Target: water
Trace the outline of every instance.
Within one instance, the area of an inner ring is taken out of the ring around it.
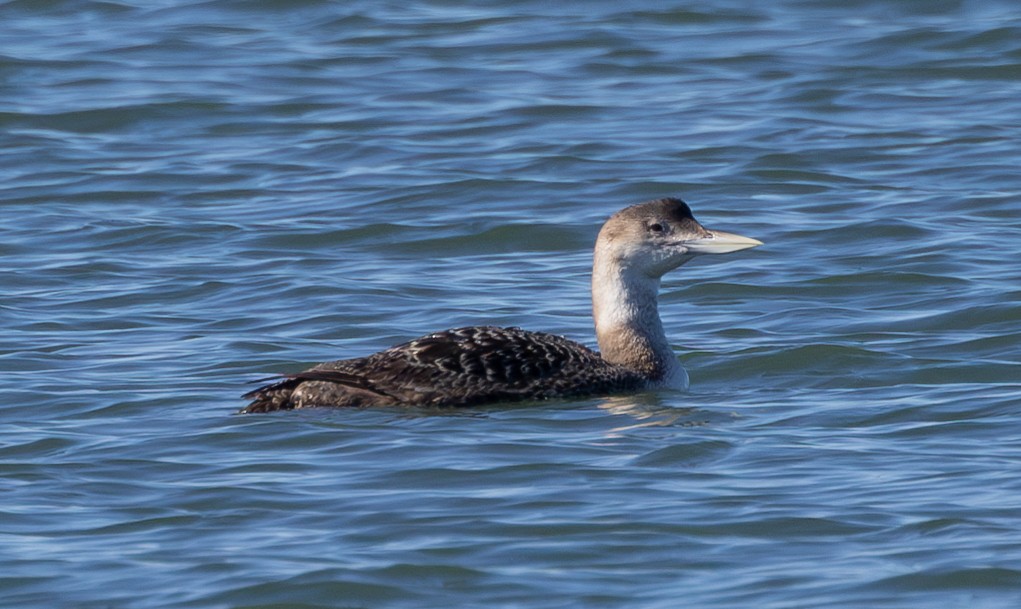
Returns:
[[[0,381],[4,398],[0,418],[0,594],[6,607],[146,608],[475,606],[547,608],[1016,607],[1021,601],[1019,481],[1021,366],[1021,18],[1011,2],[847,1],[608,3],[46,1],[13,0],[0,4]],[[665,195],[683,195],[706,225],[761,238],[765,248],[687,265],[664,281],[662,316],[693,382],[690,392],[481,408],[460,412],[323,410],[233,417],[252,381],[322,360],[364,354],[433,330],[473,323],[518,325],[592,342],[587,287],[591,243],[603,218],[624,205]]]

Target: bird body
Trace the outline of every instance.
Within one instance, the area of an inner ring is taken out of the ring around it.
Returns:
[[[606,221],[596,242],[592,280],[593,310],[600,353],[561,336],[512,328],[485,326],[459,328],[433,333],[365,357],[323,363],[246,394],[251,401],[242,414],[318,406],[469,406],[497,402],[612,394],[662,387],[686,388],[687,376],[668,343],[659,317],[657,296],[662,275],[702,253],[725,253],[762,244],[757,240],[703,228],[692,216],[688,206],[678,199],[661,199],[625,208]]]
[[[615,393],[642,388],[649,381],[634,371],[608,363],[597,353],[564,337],[514,328],[482,326],[452,329],[431,334],[365,357],[324,363],[248,394],[254,400],[244,412],[254,412],[324,405],[362,407],[396,405],[441,406],[468,406],[500,401],[510,401],[602,393]]]

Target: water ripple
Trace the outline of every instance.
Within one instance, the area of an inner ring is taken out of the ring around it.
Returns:
[[[440,2],[82,2],[13,0],[2,4],[0,136],[0,358],[3,510],[0,593],[11,607],[157,607],[430,605],[564,607],[772,606],[1006,608],[1021,603],[1017,508],[1019,346],[1018,79],[1021,25],[1011,2],[783,2],[746,7],[720,0],[691,6],[523,3],[458,6]],[[619,205],[666,195],[684,195],[707,225],[760,237],[767,246],[726,260],[693,262],[665,280],[660,313],[693,382],[691,391],[470,410],[305,411],[256,417],[233,416],[252,380],[326,359],[364,354],[442,327],[491,322],[557,332],[592,344],[588,288],[590,249],[600,222]]]

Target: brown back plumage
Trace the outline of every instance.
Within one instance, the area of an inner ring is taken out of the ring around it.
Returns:
[[[372,406],[405,405],[466,406],[490,402],[601,394],[637,389],[647,381],[631,370],[605,362],[596,352],[563,337],[513,328],[483,326],[453,329],[428,335],[363,358],[335,361],[322,364],[246,394],[253,401],[240,412],[250,413],[315,406]]]

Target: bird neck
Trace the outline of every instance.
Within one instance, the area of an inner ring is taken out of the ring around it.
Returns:
[[[672,350],[666,337],[658,311],[658,295],[660,279],[623,266],[609,256],[597,251],[592,276],[593,312],[599,349],[604,360],[639,372],[657,384],[686,386],[687,376]]]

